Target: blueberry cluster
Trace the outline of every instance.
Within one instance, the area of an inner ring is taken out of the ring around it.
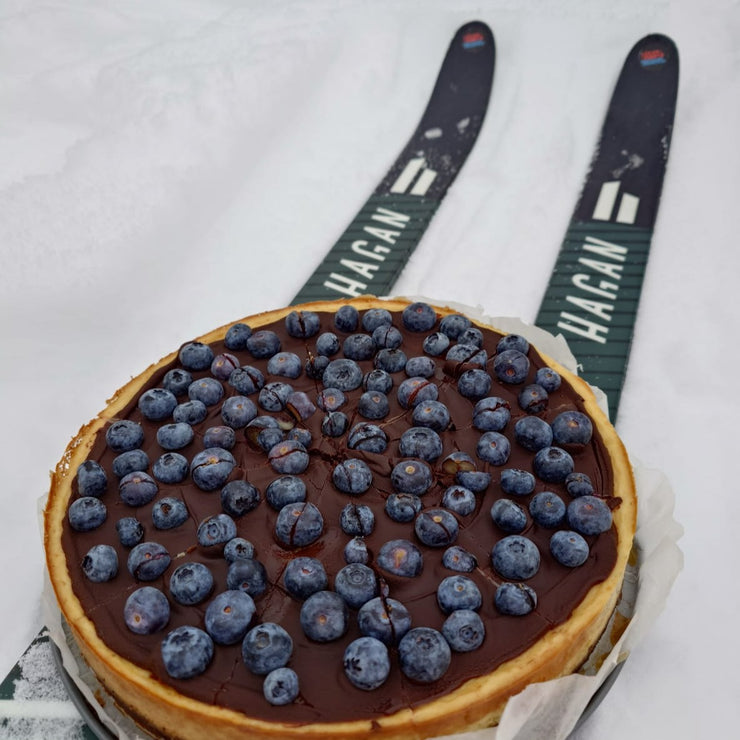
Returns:
[[[162,664],[174,679],[192,678],[207,670],[220,646],[239,646],[246,670],[261,679],[265,699],[272,705],[291,704],[300,694],[299,677],[290,665],[297,635],[261,617],[260,599],[279,590],[299,606],[301,636],[319,644],[345,640],[342,664],[347,680],[361,690],[375,690],[386,682],[395,663],[410,681],[430,685],[447,672],[455,653],[479,650],[487,638],[481,608],[491,603],[502,618],[524,618],[539,605],[535,580],[543,557],[568,570],[586,563],[595,537],[611,528],[611,510],[576,462],[594,435],[590,418],[573,407],[549,413],[549,398],[561,387],[561,377],[550,367],[531,368],[529,342],[519,335],[504,336],[492,347],[481,329],[459,313],[439,317],[430,305],[417,301],[396,317],[383,307],[358,312],[352,304],[339,308],[329,329],[315,312],[294,310],[286,316],[283,330],[306,348],[303,355],[284,349],[277,327],[254,330],[240,322],[226,332],[223,352],[197,341],[185,344],[158,386],[142,391],[130,416],[110,423],[104,433],[110,466],[89,458],[77,470],[77,494],[68,511],[69,526],[78,533],[95,533],[115,510],[117,542],[97,542],[85,555],[81,567],[88,581],[99,583],[119,577],[119,557],[135,584],[126,600],[121,619],[137,636],[164,633],[160,646]],[[395,598],[395,585],[421,576],[427,560],[449,573],[436,584],[437,620],[432,624],[414,624],[413,607]],[[271,575],[247,533],[255,510],[270,524],[272,540],[287,554],[279,576]],[[487,521],[487,563],[458,540],[483,511]],[[341,533],[341,566],[333,566],[319,555],[328,531]],[[174,608],[199,606],[200,622],[169,628]],[[192,531],[190,547],[176,553],[165,545],[169,531]],[[208,516],[194,518],[196,495],[218,503]],[[475,435],[471,449],[458,449],[455,434],[464,428]],[[422,336],[422,354],[408,354],[404,334]],[[308,485],[304,472],[325,466],[326,480]],[[542,551],[531,535],[548,531],[549,551]],[[490,594],[480,588],[479,573],[496,586]],[[520,450],[527,454],[528,467],[511,463]],[[335,522],[336,504],[325,505],[327,492],[342,503]],[[112,488],[118,489],[115,507],[106,503]],[[449,401],[460,398],[464,414]]]

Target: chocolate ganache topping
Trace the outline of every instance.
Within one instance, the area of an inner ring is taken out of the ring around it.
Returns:
[[[567,514],[548,519],[531,503],[538,493],[549,492],[567,508],[585,491],[565,481],[571,467],[609,507],[617,506],[609,455],[596,429],[582,439],[566,435],[562,444],[546,438],[564,412],[584,412],[582,399],[532,348],[463,318],[430,317],[427,304],[411,304],[402,312],[346,309],[339,313],[300,310],[253,331],[241,324],[207,346],[188,343],[168,366],[158,367],[124,409],[99,432],[87,459],[103,468],[108,483],[94,495],[105,507],[105,521],[86,531],[65,521],[62,539],[76,596],[104,642],[114,651],[186,696],[268,720],[292,723],[376,718],[438,698],[522,653],[555,625],[563,623],[592,587],[609,576],[617,557],[615,528],[596,534],[582,533],[589,549],[583,565],[563,566],[550,552],[553,533],[575,529]],[[389,640],[389,675],[376,689],[357,688],[344,671],[345,648],[361,636],[357,601],[348,604],[346,625],[326,642],[307,636],[300,619],[305,598],[291,594],[284,579],[287,566],[299,556],[320,561],[328,578],[322,590],[334,591],[338,573],[353,559],[364,560],[377,579],[373,597],[400,602],[408,611],[412,626],[442,631],[451,609],[441,607],[437,589],[448,576],[463,575],[476,585],[482,599],[474,606],[486,631],[481,645],[464,652],[453,650],[442,676],[427,683],[408,676],[401,667],[396,639]],[[189,678],[173,678],[163,661],[161,645],[166,636],[184,624],[206,631],[206,610],[228,588],[245,589],[256,607],[248,628],[271,622],[285,629],[294,643],[287,664],[299,678],[298,697],[282,706],[272,705],[263,694],[264,677],[246,667],[241,637],[233,644],[215,644],[205,669]],[[169,603],[168,623],[150,634],[137,634],[128,627],[123,612],[130,595],[145,586],[160,590]],[[116,523],[132,516],[142,525],[141,542],[158,543],[171,559],[162,575],[142,581],[142,570],[128,566],[132,543],[123,544]],[[253,561],[242,580],[230,578],[225,541],[211,544],[197,532],[204,521],[223,514],[236,526],[227,535],[249,541],[240,553]],[[491,561],[494,546],[514,533],[535,545],[540,557],[533,573],[500,573]],[[172,574],[186,562],[204,565],[213,583],[188,606],[173,597]],[[84,574],[91,548],[105,543],[116,551],[118,566],[115,576],[97,583]],[[494,602],[498,588],[514,582],[529,604],[527,614],[506,614]],[[491,516],[492,506],[501,499],[517,504],[526,517],[522,526],[507,530]],[[123,477],[144,472],[155,483],[151,501],[126,495]],[[284,509],[270,484],[288,475],[300,478],[298,499]],[[552,473],[534,463],[539,448],[555,449],[573,465]],[[507,471],[525,471],[534,486],[524,494],[501,482]],[[398,574],[392,564],[403,564],[408,544],[422,556],[414,575]],[[409,517],[388,514],[388,500],[398,493],[416,509]],[[170,527],[168,498],[184,503],[185,520]],[[503,425],[484,412],[473,422],[476,405],[489,398],[488,409],[502,408]],[[522,419],[538,419],[545,439],[516,430]],[[246,481],[241,498],[225,500],[222,489],[232,481]],[[450,546],[472,555],[473,569],[455,563]],[[402,550],[383,558],[384,544],[402,539]],[[78,473],[70,506],[83,497]]]

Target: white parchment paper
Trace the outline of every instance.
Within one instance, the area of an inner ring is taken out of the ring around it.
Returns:
[[[674,582],[683,566],[683,556],[678,544],[684,530],[674,519],[674,495],[669,482],[664,474],[638,462],[632,458],[638,496],[638,523],[633,552],[635,562],[628,568],[622,595],[615,613],[629,621],[618,640],[612,644],[609,628],[580,672],[563,678],[531,685],[509,701],[498,727],[446,736],[458,740],[564,740],[573,729],[592,698],[617,665],[628,657],[648,633],[664,606]],[[47,575],[42,602],[50,635],[60,651],[65,669],[87,702],[113,736],[123,740],[148,740],[149,736],[120,711],[82,659],[68,635]],[[565,339],[511,317],[488,318],[481,309],[446,301],[450,308],[505,332],[522,334],[539,349],[575,373],[578,367]],[[606,396],[599,390],[594,388],[601,407],[606,411]],[[418,296],[407,298],[442,305],[440,301]],[[43,497],[39,503],[41,512],[47,497]]]

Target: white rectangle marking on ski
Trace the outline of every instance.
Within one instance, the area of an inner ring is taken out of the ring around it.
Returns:
[[[396,193],[405,193],[413,180],[425,164],[424,158],[415,158],[410,160],[394,183],[391,188],[391,192]]]
[[[631,224],[635,223],[639,202],[639,198],[631,194],[625,193],[622,196],[616,219],[617,223]]]
[[[592,216],[594,220],[609,221],[612,213],[620,185],[619,181],[611,181],[603,183]]]
[[[430,169],[424,169],[412,189],[410,194],[421,196],[425,195],[433,182],[436,178],[437,172]]]

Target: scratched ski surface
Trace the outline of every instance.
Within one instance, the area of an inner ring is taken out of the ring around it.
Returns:
[[[678,52],[673,42],[664,35],[651,34],[638,41],[628,55],[616,85],[586,181],[567,231],[536,320],[537,325],[555,334],[563,333],[581,366],[584,378],[604,391],[608,397],[611,419],[615,420],[625,376],[639,301],[666,168],[676,105],[679,67]]]

